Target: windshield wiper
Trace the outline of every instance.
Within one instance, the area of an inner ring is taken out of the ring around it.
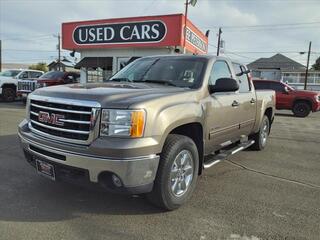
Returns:
[[[177,85],[176,85],[170,81],[168,80],[157,80],[145,79],[147,80],[143,80],[133,81],[136,82],[140,82],[153,83],[162,84],[166,84],[168,85],[177,87]]]
[[[123,77],[124,78],[114,78],[107,80],[110,81],[115,81],[119,82],[123,81],[128,82],[133,82],[133,81],[127,78]]]

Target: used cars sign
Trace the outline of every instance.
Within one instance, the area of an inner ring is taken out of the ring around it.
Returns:
[[[150,43],[159,42],[164,39],[166,35],[167,29],[166,25],[161,21],[154,20],[154,21],[133,22],[127,23],[100,24],[92,25],[85,25],[79,26],[74,30],[73,35],[73,40],[76,44],[81,45],[108,44],[136,43]]]

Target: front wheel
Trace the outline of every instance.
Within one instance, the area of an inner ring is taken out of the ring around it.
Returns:
[[[252,138],[255,142],[252,146],[251,148],[255,150],[262,150],[265,148],[269,134],[270,130],[270,123],[269,119],[265,114],[264,117],[262,119],[260,127],[258,132],[253,135]]]
[[[16,97],[16,93],[15,89],[6,87],[6,89],[5,87],[2,91],[2,97],[5,102],[10,102],[14,101]]]
[[[178,208],[186,202],[191,196],[196,184],[198,174],[199,162],[198,150],[193,140],[188,137],[182,135],[170,134],[166,140],[160,159],[158,170],[154,185],[153,191],[147,195],[148,199],[156,206],[169,210],[173,210]]]

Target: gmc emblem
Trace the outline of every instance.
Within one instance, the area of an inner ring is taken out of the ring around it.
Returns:
[[[65,116],[60,114],[52,113],[51,114],[47,112],[39,111],[38,116],[38,121],[44,123],[48,123],[54,125],[60,126],[64,126],[64,122],[63,122],[60,120],[65,118]]]

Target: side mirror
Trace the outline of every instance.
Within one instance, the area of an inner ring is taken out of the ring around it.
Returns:
[[[290,91],[288,87],[286,86],[285,85],[283,92],[286,94],[288,94]]]
[[[221,79],[217,79],[215,85],[209,85],[209,91],[210,93],[219,92],[234,92],[238,90],[239,89],[239,85],[237,81],[235,79],[229,78],[219,78]]]

